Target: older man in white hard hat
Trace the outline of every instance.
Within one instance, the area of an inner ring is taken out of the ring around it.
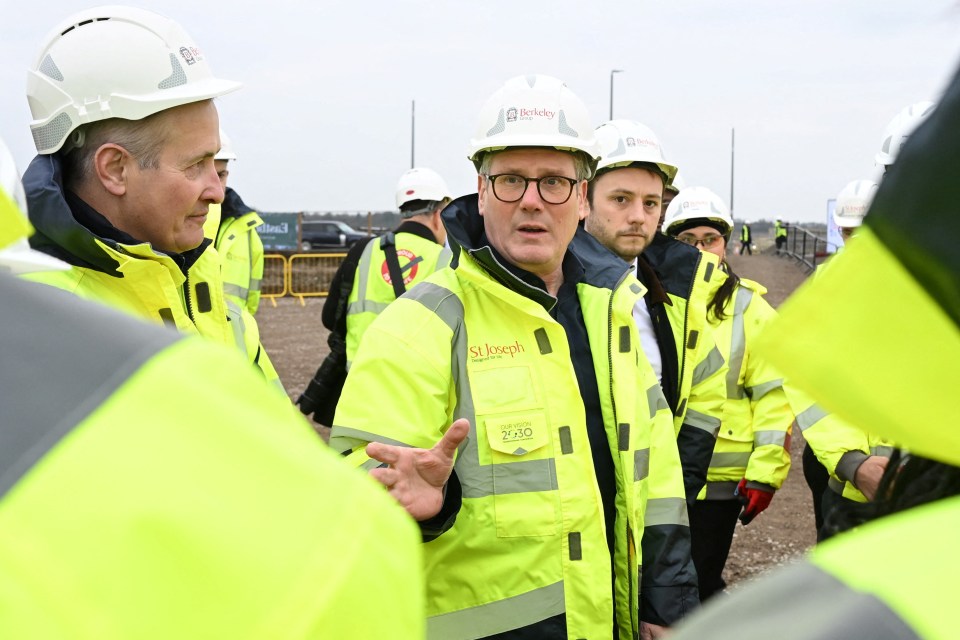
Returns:
[[[258,342],[249,348],[232,328],[221,282],[219,261],[202,229],[210,206],[223,200],[224,193],[213,164],[220,145],[217,110],[212,99],[239,88],[239,83],[215,78],[202,51],[179,24],[157,14],[133,7],[107,6],[85,10],[66,19],[47,36],[28,75],[27,94],[33,118],[30,124],[38,154],[24,175],[30,217],[36,232],[30,241],[34,248],[71,264],[71,271],[43,273],[33,278],[161,324],[228,344],[236,344],[273,380],[277,375]]]

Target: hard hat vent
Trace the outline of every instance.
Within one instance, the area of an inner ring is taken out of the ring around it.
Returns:
[[[64,78],[60,70],[55,63],[50,55],[47,55],[42,62],[38,70],[52,79],[63,82]]]
[[[57,144],[66,137],[72,128],[72,122],[70,117],[65,113],[61,113],[45,125],[31,129],[36,147],[39,149],[44,149],[49,148]]]
[[[167,89],[183,85],[187,83],[187,77],[182,67],[172,52],[169,55],[171,66],[171,75],[167,78],[161,81],[158,85],[158,89]]]

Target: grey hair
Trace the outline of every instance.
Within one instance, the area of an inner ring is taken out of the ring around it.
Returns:
[[[140,169],[157,169],[160,165],[160,157],[168,137],[169,128],[163,116],[164,112],[160,112],[136,121],[117,118],[113,118],[82,125],[70,134],[68,142],[71,146],[58,152],[63,168],[64,183],[68,186],[83,184],[92,174],[95,155],[98,149],[105,144],[111,143],[122,147],[135,158]]]
[[[575,178],[578,180],[589,180],[593,174],[593,167],[595,164],[582,152],[577,151],[573,152],[568,152],[574,158]],[[493,158],[499,153],[511,149],[504,149],[500,151],[489,151],[483,153],[477,173],[488,176]]]

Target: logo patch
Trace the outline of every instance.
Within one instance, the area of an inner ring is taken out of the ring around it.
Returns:
[[[506,118],[507,122],[515,122],[517,119],[517,109],[514,107],[512,107],[507,110],[506,114]]]
[[[403,276],[403,281],[404,285],[410,284],[415,278],[418,271],[419,263],[423,260],[407,249],[398,249],[397,254]],[[385,259],[381,266],[381,275],[386,283],[392,285],[392,280],[389,273],[389,268]],[[404,263],[400,258],[406,258],[408,262]]]

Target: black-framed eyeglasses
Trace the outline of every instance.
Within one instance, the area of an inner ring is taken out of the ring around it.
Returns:
[[[546,176],[538,178],[529,178],[514,174],[485,175],[490,180],[495,197],[499,200],[506,203],[513,203],[521,200],[531,182],[536,183],[540,198],[546,203],[557,205],[567,202],[571,196],[574,186],[580,181],[576,179],[562,176]]]
[[[708,249],[721,240],[724,236],[713,234],[708,234],[702,238],[698,238],[691,234],[680,234],[675,238],[679,241],[695,247],[698,245],[702,246],[704,249]]]

